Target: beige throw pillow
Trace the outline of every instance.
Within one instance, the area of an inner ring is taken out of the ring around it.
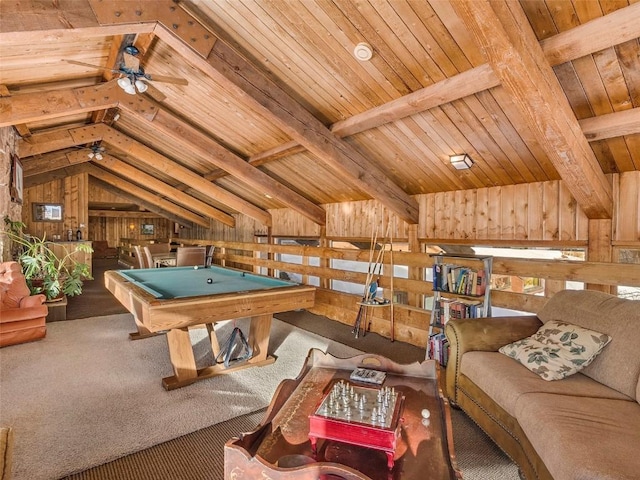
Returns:
[[[611,340],[610,336],[574,325],[558,321],[548,321],[534,335],[501,347],[500,352],[516,360],[547,381],[562,379],[576,373],[591,363],[594,359]]]

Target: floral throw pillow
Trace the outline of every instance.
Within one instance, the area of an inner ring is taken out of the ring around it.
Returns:
[[[545,380],[551,381],[565,378],[579,371],[591,363],[602,350],[611,340],[610,336],[578,326],[558,321],[548,321],[534,335],[504,346],[499,349],[500,352],[516,360]]]

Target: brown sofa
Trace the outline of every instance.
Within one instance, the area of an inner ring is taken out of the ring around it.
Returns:
[[[15,262],[0,263],[0,347],[42,339],[46,334],[46,318],[49,309],[44,303],[46,299],[44,295],[31,295],[19,263]]]
[[[467,413],[520,468],[521,475],[527,479],[584,480],[606,479],[619,480],[640,478],[640,319],[640,301],[627,300],[599,292],[565,290],[554,295],[536,316],[450,320],[444,329],[451,346],[450,359],[446,369],[446,390],[450,401]],[[560,380],[546,381],[515,360],[497,351],[500,347],[533,334],[545,323],[554,319],[609,335],[612,339],[594,360],[580,372]]]

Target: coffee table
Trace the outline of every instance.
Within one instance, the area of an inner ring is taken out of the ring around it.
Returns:
[[[343,479],[360,480],[458,479],[462,478],[455,461],[449,405],[438,386],[438,365],[431,360],[405,365],[398,364],[382,356],[365,354],[346,359],[337,358],[312,348],[298,377],[280,384],[261,423],[255,430],[230,439],[225,445],[225,480],[252,480],[258,478],[277,480]],[[352,371],[358,367],[386,371],[386,378],[382,386],[392,388],[403,396],[404,402],[401,414],[399,433],[393,455],[393,469],[389,469],[388,452],[375,448],[324,438],[314,438],[316,449],[315,454],[310,437],[310,419],[336,381],[353,382],[348,379]],[[424,408],[430,412],[429,418],[425,419],[422,414]]]

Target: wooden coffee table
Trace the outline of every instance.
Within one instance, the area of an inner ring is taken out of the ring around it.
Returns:
[[[285,380],[279,386],[261,424],[253,431],[231,439],[225,444],[225,480],[268,478],[275,480],[347,479],[358,480],[458,479],[462,478],[455,461],[449,405],[438,386],[438,366],[433,360],[403,366],[381,356],[365,354],[347,359],[340,359],[314,349],[309,354],[300,374],[295,380]],[[389,470],[388,451],[318,437],[315,454],[310,439],[310,416],[314,415],[326,394],[338,380],[349,381],[350,373],[358,366],[387,372],[383,386],[402,394],[404,399],[397,442],[393,456],[393,468]],[[425,408],[431,415],[425,420],[422,414]]]

